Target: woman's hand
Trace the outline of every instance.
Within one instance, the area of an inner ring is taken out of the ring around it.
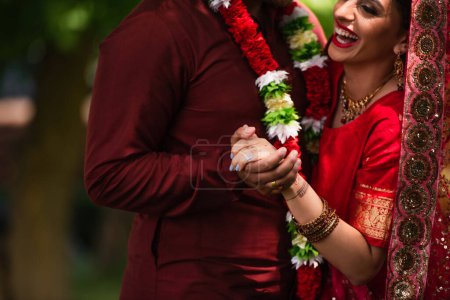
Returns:
[[[241,179],[248,185],[255,188],[263,194],[278,193],[282,190],[288,187],[294,182],[301,164],[300,160],[297,158],[298,152],[292,151],[286,158],[286,148],[277,149],[269,142],[265,139],[257,137],[255,133],[255,128],[244,125],[235,132],[231,139],[231,144],[232,148],[231,152],[232,162],[230,166],[230,171],[237,171]]]
[[[257,161],[267,157],[276,152],[276,148],[269,142],[263,138],[259,138],[254,132],[254,127],[248,127],[244,126],[239,128],[234,134],[231,139],[231,155],[232,161],[230,167],[230,171],[240,171],[244,170],[247,164],[251,162]]]

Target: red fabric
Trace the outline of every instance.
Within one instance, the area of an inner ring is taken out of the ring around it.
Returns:
[[[265,197],[252,190],[244,189],[235,174],[229,172],[229,137],[236,129],[244,124],[255,126],[259,136],[265,136],[264,126],[260,120],[265,110],[255,85],[256,75],[242,57],[242,53],[226,31],[221,17],[210,12],[204,1],[149,0],[141,3],[101,45],[88,129],[85,168],[85,184],[91,198],[97,204],[137,213],[130,235],[128,261],[122,284],[121,299],[286,299],[294,283],[294,273],[288,251],[290,241],[285,222],[286,207],[279,197]],[[306,103],[301,101],[305,95],[300,74],[293,69],[288,50],[272,18],[260,22],[273,53],[280,66],[293,74],[293,99],[299,112],[304,113]]]
[[[393,92],[378,100],[352,122],[338,128],[330,128],[331,116],[328,120],[321,139],[318,166],[313,181],[313,185],[317,193],[328,201],[330,207],[335,208],[340,218],[360,230],[370,245],[381,247],[387,247],[390,224],[390,217],[395,196],[397,181],[400,150],[401,122],[400,117],[403,111],[403,92]],[[329,299],[334,296],[338,299],[377,299],[383,297],[386,272],[386,267],[366,286],[352,286],[346,278],[337,270],[331,266],[331,277],[326,288],[324,299]],[[339,67],[334,73],[333,106],[337,103],[337,83],[343,70]]]
[[[450,285],[449,281],[450,277],[450,262],[449,258],[450,254],[450,241],[449,237],[450,231],[450,215],[444,214],[439,204],[438,200],[433,227],[431,234],[431,241],[429,265],[428,266],[427,282],[424,299],[450,299]]]

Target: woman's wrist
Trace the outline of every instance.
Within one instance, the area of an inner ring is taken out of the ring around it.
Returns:
[[[296,198],[300,198],[304,197],[309,187],[309,185],[306,180],[302,178],[298,173],[296,179],[294,182],[291,186],[283,190],[282,193],[285,200],[286,201],[290,201]]]
[[[287,189],[283,190],[282,194],[291,212],[299,222],[304,223],[310,222],[318,217],[322,213],[323,209],[323,204],[319,196],[315,192],[309,185],[307,181],[301,176],[297,175],[295,182]]]

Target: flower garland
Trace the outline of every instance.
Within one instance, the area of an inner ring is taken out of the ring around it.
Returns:
[[[248,12],[246,7],[242,0],[210,0],[210,7],[221,14],[234,40],[240,47],[249,64],[258,76],[255,83],[259,90],[259,94],[266,106],[266,111],[262,120],[267,129],[268,137],[273,140],[276,148],[285,147],[289,151],[296,150],[300,158],[301,153],[298,140],[298,136],[301,129],[299,116],[289,93],[291,88],[288,82],[289,73],[280,69],[279,65],[273,57],[269,47],[258,27]],[[309,21],[309,15],[307,10],[301,7],[294,1],[287,7],[283,9],[280,27],[283,35],[287,41],[295,67],[302,71],[305,79],[309,104],[301,124],[303,126],[307,149],[314,155],[318,155],[318,143],[328,110],[330,98],[328,73],[326,67],[327,56],[321,56],[322,48],[317,36],[313,31],[313,26]],[[296,269],[303,268],[299,273],[297,285],[297,296],[302,299],[314,299],[318,292],[321,274],[318,265],[323,261],[317,250],[301,235],[297,231],[291,213],[287,213],[288,230],[291,235],[293,247],[289,250]]]

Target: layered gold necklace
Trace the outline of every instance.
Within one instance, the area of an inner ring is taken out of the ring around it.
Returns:
[[[362,98],[357,100],[351,98],[348,94],[346,84],[346,79],[344,78],[342,82],[340,93],[340,99],[342,102],[342,112],[341,123],[345,124],[353,120],[363,112],[371,101],[377,94],[393,76],[391,73],[378,87],[369,94]]]

